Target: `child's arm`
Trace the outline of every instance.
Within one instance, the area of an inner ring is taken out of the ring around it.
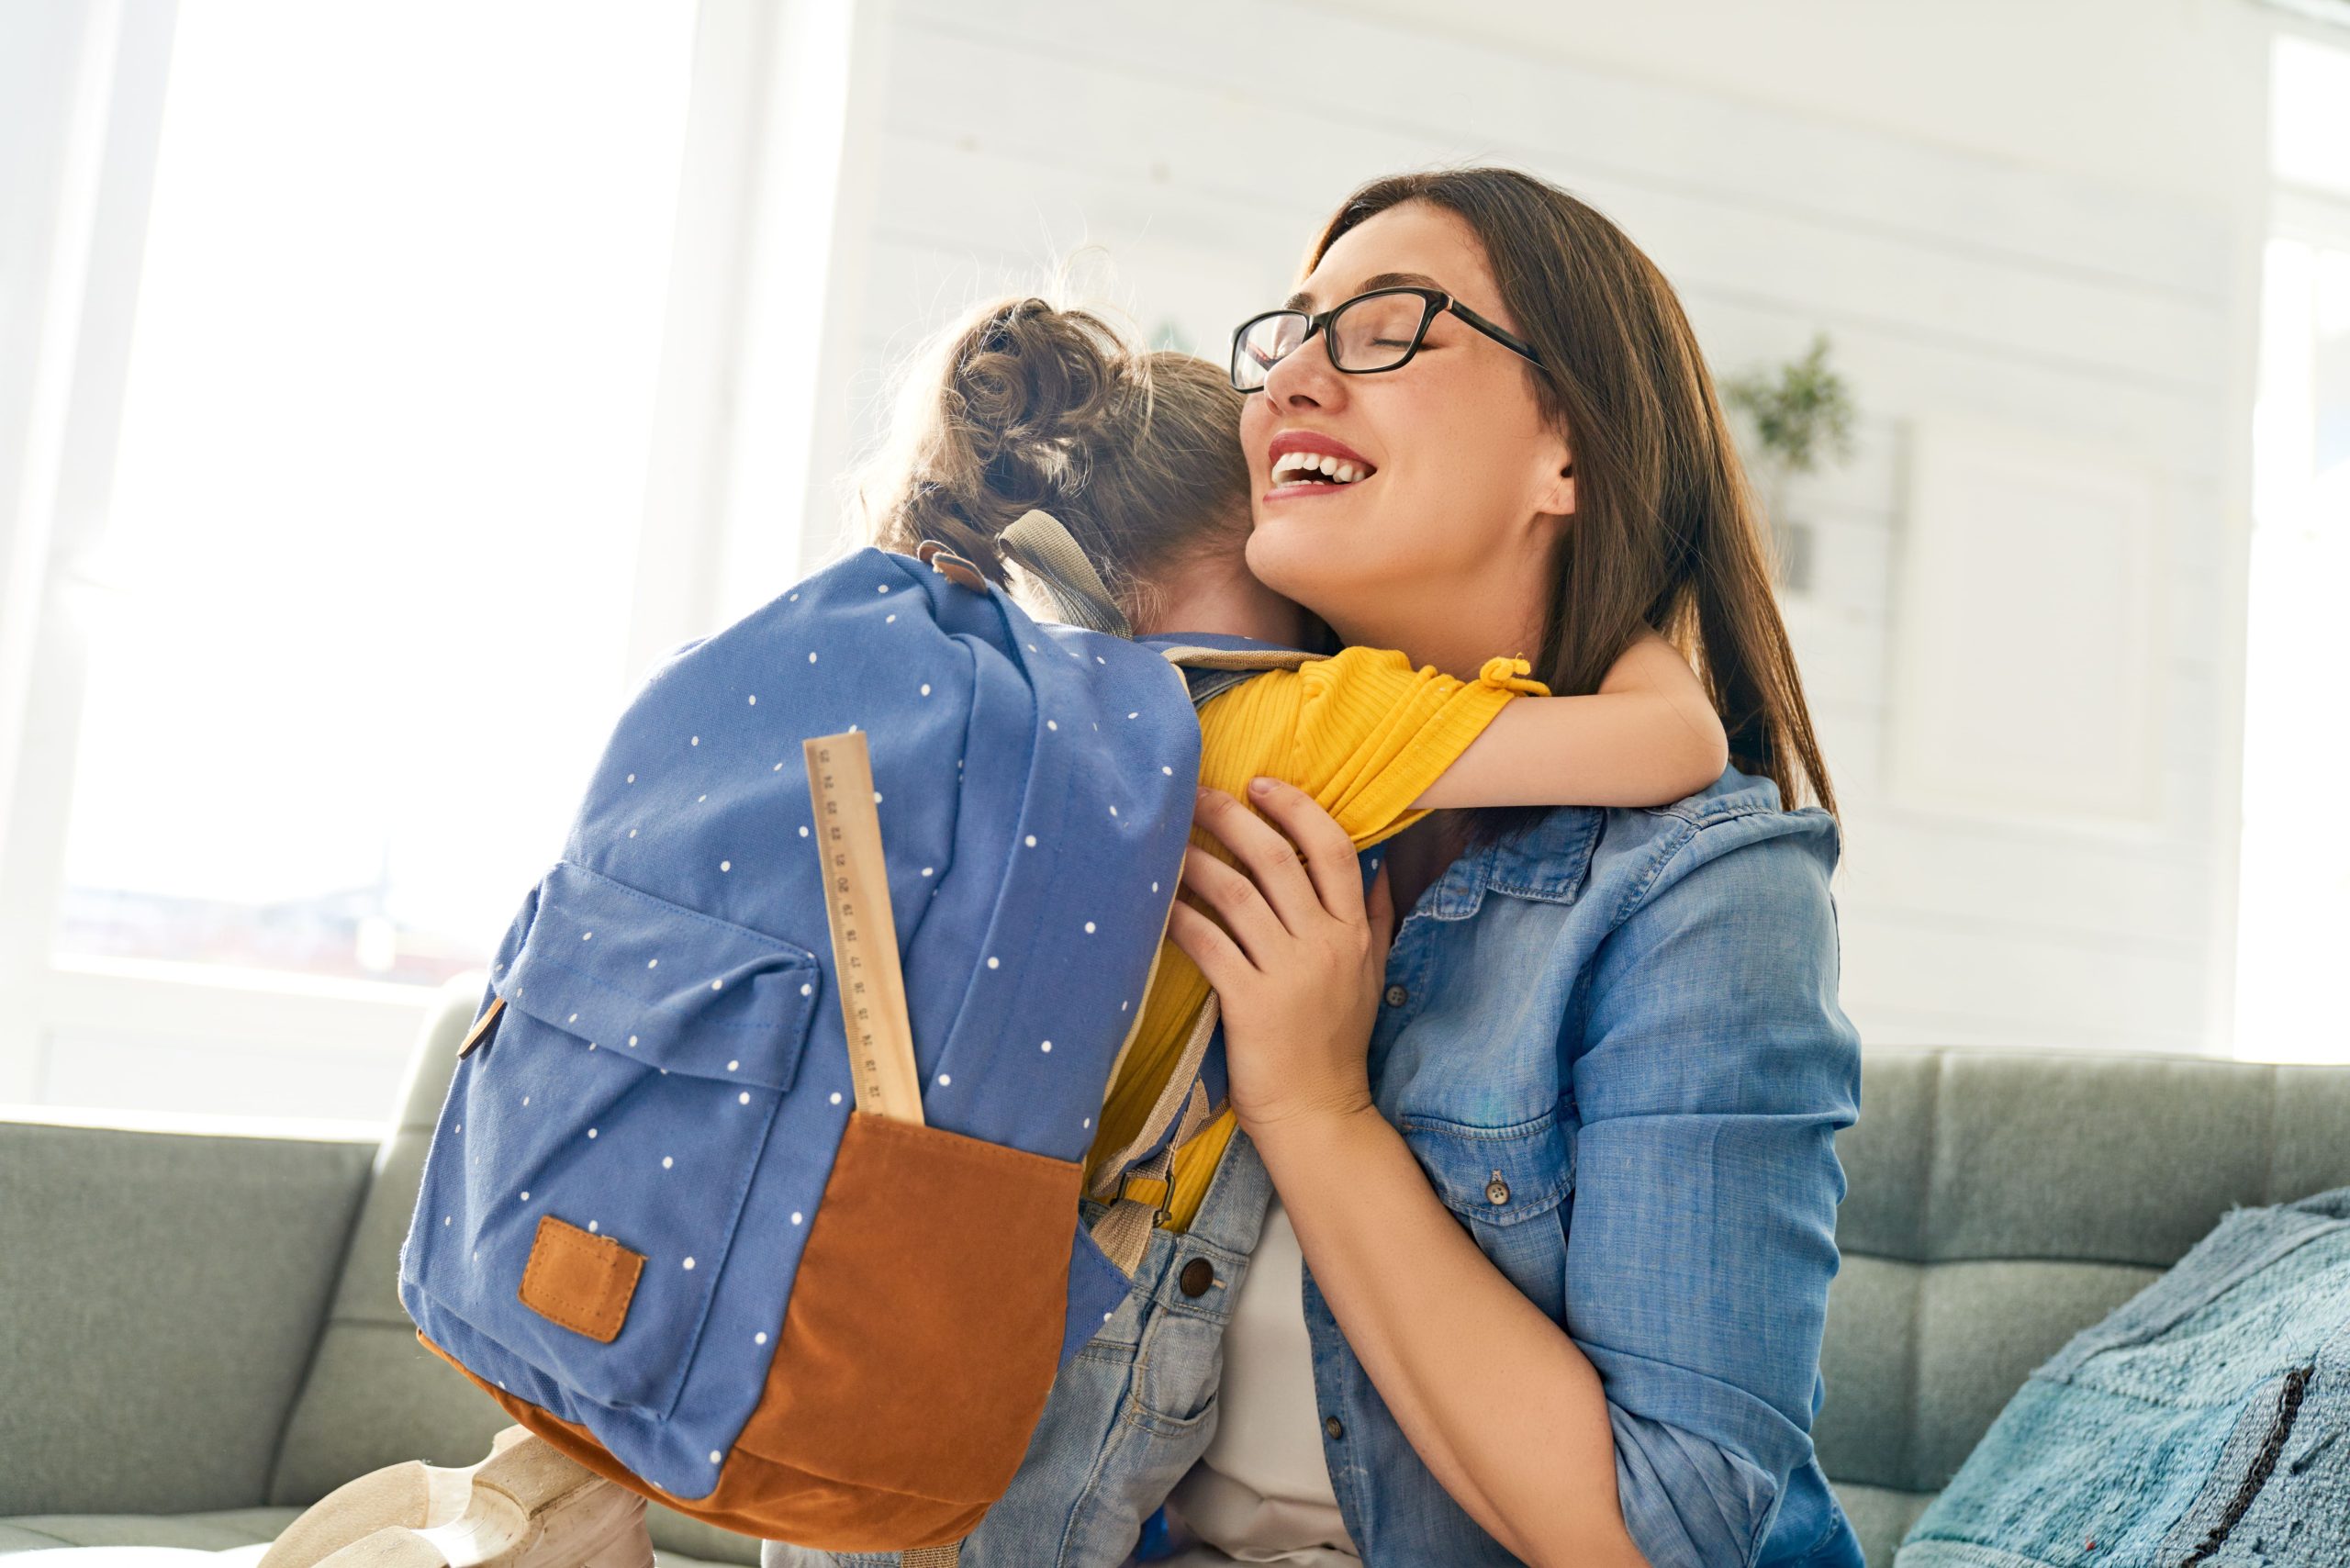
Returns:
[[[1654,806],[1680,799],[1714,782],[1729,761],[1727,736],[1694,671],[1669,642],[1651,628],[1613,664],[1595,694],[1561,697],[1521,696],[1508,702],[1442,775],[1412,803],[1412,809],[1515,805]]]

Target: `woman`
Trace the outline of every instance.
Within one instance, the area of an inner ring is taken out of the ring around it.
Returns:
[[[1829,880],[1841,847],[1832,796],[1771,594],[1752,505],[1693,333],[1663,277],[1613,224],[1563,191],[1513,170],[1479,169],[1380,179],[1350,196],[1313,246],[1292,316],[1240,337],[1235,376],[1255,382],[1240,431],[1256,495],[1248,567],[1351,644],[1389,647],[1466,678],[1493,645],[1539,647],[1532,674],[1558,694],[1589,691],[1624,645],[1652,626],[1696,655],[1729,737],[1731,764],[1712,786],[1664,808],[1439,812],[1382,846],[1393,885],[1364,889],[1345,833],[1294,790],[1203,798],[1199,815],[1248,872],[1192,851],[1170,933],[1223,993],[1229,1097],[1240,1122],[1188,1233],[1154,1232],[1130,1301],[1062,1373],[1014,1483],[963,1546],[963,1564],[1117,1564],[1143,1520],[1200,1462],[1217,1429],[1224,1334],[1273,1214],[1294,1229],[1314,1404],[1285,1417],[1320,1453],[1348,1545],[1372,1564],[1850,1565],[1863,1559],[1810,1450],[1841,1174],[1831,1137],[1857,1115],[1859,1039],[1837,1002],[1838,938]],[[1330,330],[1326,312],[1382,286],[1437,289],[1415,340]],[[1271,484],[1275,449],[1296,431],[1337,443],[1364,476],[1349,485]],[[767,1568],[895,1562],[896,1553],[829,1555],[769,1543]],[[1803,781],[1824,804],[1789,810]]]
[[[1415,912],[1388,948],[1382,908],[1364,921],[1350,852],[1311,802],[1278,786],[1259,803],[1283,833],[1214,798],[1201,817],[1253,869],[1255,881],[1194,856],[1186,880],[1219,919],[1180,906],[1170,931],[1224,995],[1231,1100],[1288,1213],[1304,1256],[1318,1410],[1334,1418],[1324,1455],[1355,1544],[1376,1562],[1502,1562],[1476,1530],[1532,1562],[1858,1563],[1859,1551],[1809,1452],[1840,1172],[1831,1135],[1857,1114],[1858,1039],[1834,998],[1839,950],[1828,880],[1841,846],[1831,809],[1786,812],[1798,767],[1832,809],[1738,466],[1697,346],[1666,282],[1614,226],[1562,191],[1512,171],[1479,170],[1379,180],[1351,196],[1318,240],[1296,304],[1315,314],[1386,284],[1432,284],[1484,322],[1439,309],[1410,358],[1398,342],[1360,343],[1288,318],[1243,337],[1242,376],[1263,379],[1241,428],[1259,501],[1247,560],[1258,578],[1318,614],[1346,644],[1376,643],[1454,671],[1520,632],[1550,690],[1577,692],[1643,626],[1690,636],[1712,678],[1733,762],[1713,787],[1662,811],[1440,813],[1399,835],[1388,852],[1396,906]],[[1271,487],[1269,454],[1292,431],[1337,438],[1373,470],[1348,487]],[[1559,1192],[1554,1219],[1507,1211]]]

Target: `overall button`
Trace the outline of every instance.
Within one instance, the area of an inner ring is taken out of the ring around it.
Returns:
[[[1382,995],[1387,1005],[1393,1007],[1401,1007],[1407,1002],[1409,993],[1405,988],[1400,985],[1389,985]]]
[[[1196,1297],[1205,1293],[1213,1282],[1213,1266],[1207,1259],[1196,1256],[1185,1264],[1179,1275],[1179,1285],[1186,1296]]]
[[[1344,1430],[1342,1422],[1336,1416],[1326,1417],[1323,1424],[1326,1431],[1333,1439],[1343,1438]]]

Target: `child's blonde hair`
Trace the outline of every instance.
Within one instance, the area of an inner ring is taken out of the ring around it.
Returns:
[[[1018,295],[982,305],[934,339],[908,375],[890,443],[865,470],[856,490],[865,535],[872,544],[911,554],[923,540],[939,540],[997,582],[1012,588],[997,536],[1032,508],[1052,512],[1090,558],[1119,608],[1136,627],[1157,623],[1164,579],[1197,555],[1237,556],[1250,526],[1248,472],[1237,434],[1243,398],[1220,368],[1189,353],[1137,350],[1101,315]]]

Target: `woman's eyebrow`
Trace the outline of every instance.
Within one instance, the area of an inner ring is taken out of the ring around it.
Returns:
[[[1427,274],[1408,272],[1391,272],[1374,274],[1360,281],[1354,292],[1359,295],[1385,287],[1409,286],[1432,287],[1449,293],[1438,280]],[[1291,295],[1281,308],[1286,309],[1311,309],[1315,298],[1310,291],[1302,290]]]

